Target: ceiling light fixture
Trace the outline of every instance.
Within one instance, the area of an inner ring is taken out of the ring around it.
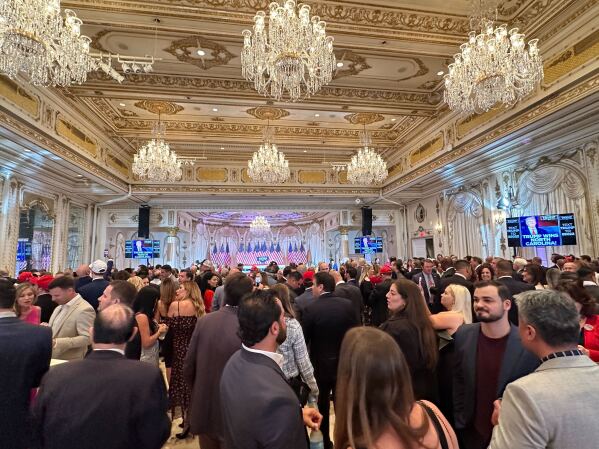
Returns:
[[[182,164],[175,152],[170,150],[170,146],[164,139],[166,131],[165,123],[161,122],[160,113],[159,114],[158,122],[154,125],[152,132],[153,138],[143,145],[134,156],[134,161],[132,167],[133,173],[140,179],[151,181],[168,182],[172,182],[180,180],[182,176]]]
[[[454,62],[448,66],[449,72],[444,77],[445,87],[444,100],[453,111],[468,114],[485,112],[499,104],[511,106],[533,91],[543,78],[543,66],[536,39],[529,41],[527,49],[523,34],[519,33],[517,28],[508,31],[506,23],[494,29],[492,18],[493,8],[481,1],[478,10],[474,10],[470,21],[471,29],[481,29],[480,35],[475,31],[469,32],[469,41],[461,45],[459,54],[454,55]]]
[[[372,142],[371,137],[364,125],[364,130],[360,133],[360,137],[362,148],[359,149],[357,154],[353,156],[347,167],[347,178],[350,183],[366,185],[373,184],[380,184],[387,178],[388,174],[387,165],[383,158],[376,152],[372,148]]]
[[[119,106],[121,107],[125,107],[126,105],[126,104],[121,102],[120,104],[119,102]]]
[[[202,57],[206,55],[206,52],[204,50],[200,49],[198,49],[197,52],[198,55]]]
[[[218,108],[213,108],[212,111],[214,112],[218,112]]]
[[[265,216],[259,215],[254,218],[250,224],[250,231],[257,235],[262,235],[267,234],[270,230],[270,224]]]
[[[272,143],[273,137],[273,133],[268,124],[264,134],[264,142],[260,147],[258,151],[253,153],[252,159],[248,161],[248,176],[255,182],[259,182],[271,184],[276,183],[284,183],[290,176],[290,172],[288,162],[285,158],[284,153],[278,151],[276,144]]]
[[[339,62],[338,61],[336,65],[338,68],[342,68],[344,65],[344,63],[340,61]]]
[[[254,83],[254,87],[260,94],[281,100],[285,97],[294,102],[309,97],[331,82],[336,65],[336,60],[333,51],[333,37],[326,37],[326,23],[317,16],[310,17],[310,6],[301,3],[297,9],[295,0],[286,0],[283,5],[276,2],[270,3],[268,16],[264,11],[258,11],[254,18],[253,34],[250,30],[243,30],[244,46],[241,54],[242,74],[245,79]]]

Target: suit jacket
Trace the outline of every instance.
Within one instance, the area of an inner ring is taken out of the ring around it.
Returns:
[[[78,295],[69,302],[68,310],[64,317],[59,317],[63,305],[55,309],[50,319],[49,324],[52,329],[53,338],[57,341],[52,352],[52,358],[67,360],[82,359],[85,355],[91,342],[89,332],[90,327],[92,327],[96,314],[92,306]],[[57,316],[59,319],[57,323]]]
[[[514,296],[525,291],[535,290],[535,286],[524,282],[521,282],[509,276],[500,277],[496,280],[503,284],[507,287],[510,292],[512,303],[508,315],[510,322],[517,326],[518,324],[518,311],[516,303],[514,300]]]
[[[148,363],[127,359],[116,351],[92,351],[85,359],[62,364],[52,368],[44,378],[34,406],[34,414],[38,429],[39,446],[45,449],[94,449],[113,448],[160,449],[170,435],[171,424],[167,414],[167,402],[166,389],[162,374],[158,368]]]
[[[293,305],[294,311],[296,315],[296,319],[301,323],[302,322],[303,314],[306,308],[312,303],[313,297],[312,292],[312,288],[307,288],[304,293],[296,297]]]
[[[513,382],[507,386],[503,397],[499,423],[494,429],[489,449],[536,448],[559,449],[574,449],[592,447],[599,441],[599,427],[596,420],[597,401],[599,400],[599,367],[585,356],[572,356],[552,359],[545,362],[532,373]]]
[[[481,331],[481,323],[463,324],[453,336],[455,348],[455,359],[453,385],[453,393],[455,428],[462,429],[468,427],[473,423],[476,398],[476,366],[478,342]],[[507,384],[534,371],[539,364],[539,360],[522,346],[517,327],[512,324],[498,378],[497,399],[502,396]]]
[[[404,275],[407,279],[411,279],[416,275],[422,272],[422,269],[420,268],[416,268],[411,271],[407,271]]]
[[[239,325],[237,314],[237,308],[225,306],[219,310],[206,315],[198,320],[190,342],[184,364],[184,377],[192,389],[189,416],[192,434],[207,434],[224,436],[219,388],[221,377],[225,366],[231,356],[241,348],[241,341],[238,335]]]
[[[594,298],[596,302],[599,302],[599,286],[597,285],[592,285],[588,284],[590,285],[585,285],[584,287],[589,294]]]
[[[214,292],[211,311],[215,312],[224,307],[225,306],[225,302],[224,285],[221,285],[216,288]]]
[[[388,308],[386,296],[393,281],[390,278],[376,285],[375,286],[365,303],[370,306],[372,310],[371,321],[372,326],[378,327],[388,319]]]
[[[86,300],[96,311],[99,304],[98,298],[101,297],[104,291],[109,284],[109,281],[102,279],[96,279],[81,287],[78,291],[82,298]]]
[[[45,323],[49,323],[52,314],[58,305],[53,301],[49,293],[44,293],[39,295],[36,301],[36,305],[41,308],[41,314],[40,318],[41,322]]]
[[[432,290],[429,294],[429,290],[427,287],[427,283],[426,278],[423,272],[418,273],[412,277],[412,281],[419,285],[423,292],[424,297],[432,313],[438,313],[444,309],[440,303],[440,295],[439,298],[439,302],[436,301],[436,296]],[[434,270],[431,274],[434,284],[431,288],[432,289],[441,283],[441,277]]]
[[[336,285],[334,292],[335,296],[341,297],[350,300],[354,308],[354,309],[358,323],[361,323],[362,309],[363,306],[362,301],[362,294],[359,288],[354,285],[347,283],[342,282]]]
[[[80,289],[91,282],[92,282],[92,280],[91,276],[82,276],[84,277],[80,277],[76,278],[75,290],[79,293],[80,293]]]
[[[251,352],[242,348],[233,355],[226,364],[220,383],[220,390],[224,423],[225,445],[228,449],[307,449],[307,439],[299,401],[276,362],[265,355]]]
[[[347,281],[346,280],[346,284],[355,286],[355,287],[359,288],[359,285],[356,279],[351,279]]]
[[[310,356],[314,370],[315,376],[318,382],[333,382],[336,378],[338,361],[341,344],[346,332],[353,327],[359,325],[359,321],[356,316],[354,307],[350,301],[344,298],[337,297],[330,293],[324,293],[307,307],[303,314],[302,326],[306,343],[310,350]]]
[[[0,447],[4,449],[24,449],[30,447],[31,424],[29,414],[29,403],[32,388],[36,388],[49,367],[52,343],[52,337],[50,328],[26,323],[15,317],[0,318],[0,377],[3,385],[0,389]]]

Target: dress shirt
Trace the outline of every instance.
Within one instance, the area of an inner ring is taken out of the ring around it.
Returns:
[[[93,349],[93,351],[111,351],[116,352],[124,356],[125,355],[125,351],[117,348],[106,348],[104,349]]]
[[[282,370],[284,359],[283,355],[280,354],[267,351],[258,350],[249,348],[243,344],[242,343],[242,347],[246,350],[254,353],[261,354],[273,360]]]
[[[10,318],[8,317],[14,318],[16,317],[16,313],[10,311],[8,312],[0,312],[0,318]]]
[[[461,277],[467,280],[466,276],[465,276],[462,274],[458,272],[456,272],[453,274]]]
[[[583,286],[597,286],[597,283],[590,281],[583,281]]]

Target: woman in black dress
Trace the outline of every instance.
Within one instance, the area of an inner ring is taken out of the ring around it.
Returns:
[[[438,359],[438,348],[437,337],[429,318],[429,312],[419,286],[411,281],[403,279],[392,283],[387,298],[390,315],[389,319],[381,325],[380,329],[392,336],[398,344],[405,356],[411,374],[415,398],[428,400],[438,404],[438,393],[436,376],[435,372]]]

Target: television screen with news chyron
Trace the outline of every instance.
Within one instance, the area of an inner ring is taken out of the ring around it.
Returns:
[[[509,247],[526,247],[551,246],[576,245],[577,241],[576,236],[576,231],[574,214],[570,213],[566,214],[560,214],[516,217],[511,217],[506,219],[507,236]]]
[[[125,243],[125,258],[138,259],[145,259],[160,258],[160,240],[126,240]]]
[[[368,253],[383,253],[383,241],[382,237],[376,237],[364,236],[362,237],[356,237],[354,243],[354,249],[355,253],[365,254]]]

